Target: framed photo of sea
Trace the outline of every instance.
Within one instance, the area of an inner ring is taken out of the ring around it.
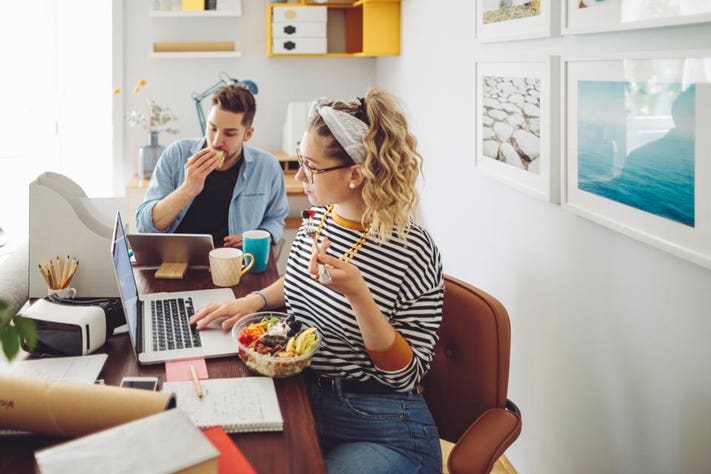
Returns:
[[[514,62],[478,62],[476,68],[477,103],[476,108],[476,165],[479,170],[517,189],[550,202],[559,203],[559,132],[558,119],[560,111],[559,101],[560,59],[557,55],[542,59]]]
[[[562,0],[563,9],[561,13],[561,33],[565,35],[571,34],[626,30],[698,23],[711,21],[711,1],[707,0]]]
[[[560,0],[476,0],[476,36],[478,40],[483,42],[498,41],[505,41],[546,37],[558,35],[559,31]],[[556,22],[551,20],[556,17]]]
[[[711,100],[711,50],[696,50],[563,59],[561,79],[566,97],[562,112],[563,138],[562,205],[582,216],[704,267],[711,269]]]

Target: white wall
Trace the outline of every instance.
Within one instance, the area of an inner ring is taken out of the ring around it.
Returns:
[[[220,72],[226,72],[234,78],[254,80],[259,88],[253,145],[268,150],[281,148],[281,133],[288,101],[312,100],[321,96],[346,97],[359,95],[373,82],[375,74],[375,60],[371,58],[271,58],[266,56],[266,0],[242,0],[243,16],[236,18],[190,19],[150,19],[151,2],[146,0],[126,0],[123,7],[124,55],[123,84],[117,84],[122,90],[123,105],[126,111],[139,106],[146,95],[171,108],[178,116],[179,135],[161,134],[160,144],[166,145],[174,139],[199,136],[200,131],[191,93],[204,91],[218,81]],[[149,59],[148,55],[154,41],[234,41],[243,56],[235,59]],[[123,176],[124,184],[137,170],[137,149],[149,141],[144,130],[125,126],[124,131],[124,169],[117,171]],[[132,96],[131,90],[139,78],[147,79],[148,85],[138,96]],[[203,102],[206,106],[210,103],[208,97]]]
[[[441,248],[446,272],[470,282],[500,298],[510,313],[512,325],[512,350],[509,395],[523,411],[523,434],[506,454],[520,473],[679,473],[708,472],[711,460],[708,442],[711,437],[711,272],[572,214],[560,206],[542,202],[481,175],[475,167],[474,65],[477,60],[492,60],[513,55],[569,54],[711,47],[711,25],[704,25],[504,43],[478,44],[474,37],[474,3],[470,0],[405,0],[402,5],[402,56],[377,60],[377,81],[404,101],[426,162],[420,214]]]

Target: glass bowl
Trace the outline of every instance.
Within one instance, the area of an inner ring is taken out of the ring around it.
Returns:
[[[312,330],[303,324],[296,336],[298,341],[298,335],[307,330],[314,333],[316,340],[309,345],[313,346],[305,353],[290,357],[287,352],[282,351],[275,355],[271,355],[258,352],[255,348],[258,339],[252,339],[246,330],[251,324],[259,323],[265,319],[278,318],[279,323],[289,318],[286,313],[265,311],[251,314],[240,319],[232,328],[232,336],[238,347],[238,355],[250,370],[259,374],[275,378],[287,377],[298,374],[305,368],[310,365],[313,354],[317,351],[320,344],[320,336],[315,328]],[[241,335],[245,335],[244,341],[240,341]]]

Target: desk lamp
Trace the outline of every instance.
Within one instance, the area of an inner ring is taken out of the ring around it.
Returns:
[[[222,86],[234,84],[235,85],[240,85],[246,88],[255,95],[258,93],[258,88],[255,82],[248,80],[241,81],[235,78],[231,77],[223,71],[219,76],[220,80],[201,93],[194,92],[190,95],[194,101],[202,135],[204,135],[206,122],[204,112],[201,104],[202,100],[210,95]]]

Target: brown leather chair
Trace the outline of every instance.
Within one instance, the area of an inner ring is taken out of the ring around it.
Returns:
[[[510,324],[507,311],[497,299],[467,283],[445,275],[445,291],[442,323],[438,331],[439,338],[430,371],[423,380],[424,394],[435,420],[441,438],[455,444],[446,463],[450,473],[489,473],[496,461],[520,434],[522,425],[520,410],[507,398],[510,346]]]

